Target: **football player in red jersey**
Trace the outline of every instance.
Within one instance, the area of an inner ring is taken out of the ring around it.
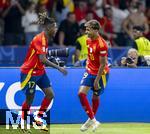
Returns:
[[[49,61],[46,56],[48,52],[48,39],[54,36],[57,30],[56,22],[55,22],[53,18],[49,18],[46,14],[47,13],[40,13],[39,15],[38,24],[40,24],[44,28],[43,32],[40,33],[35,36],[31,42],[24,62],[22,66],[21,67],[21,89],[25,92],[26,98],[26,99],[22,105],[22,114],[21,123],[24,123],[24,120],[26,120],[27,111],[29,111],[29,110],[34,98],[36,85],[37,85],[41,88],[45,95],[45,96],[40,107],[39,112],[35,118],[34,118],[36,122],[37,123],[42,125],[42,116],[43,114],[47,109],[50,103],[54,96],[54,94],[48,78],[46,74],[44,65],[50,66],[57,69],[61,72],[66,75],[68,73],[67,72],[63,67],[59,67],[59,66]],[[47,127],[45,126],[41,129],[48,131]]]
[[[95,119],[95,115],[97,111],[99,104],[100,99],[99,95],[103,93],[108,77],[109,72],[109,68],[107,64],[107,58],[108,50],[107,45],[104,39],[99,35],[99,31],[101,27],[98,21],[96,20],[91,20],[85,23],[86,28],[86,32],[88,36],[87,42],[88,52],[88,56],[86,64],[86,71],[81,81],[81,83],[78,94],[81,104],[88,116],[89,117],[87,121],[81,126],[80,130],[82,131],[86,131],[91,126],[93,127],[92,130],[95,131],[99,125],[100,123]],[[92,106],[90,106],[90,105],[86,96],[87,96],[87,94],[90,89],[93,91],[92,102]]]

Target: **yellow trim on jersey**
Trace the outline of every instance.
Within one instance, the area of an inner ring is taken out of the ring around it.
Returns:
[[[36,66],[37,66],[37,62],[34,67],[34,68],[30,69],[25,79],[21,84],[21,89],[23,89],[27,84],[31,77],[33,71]]]
[[[100,48],[104,47],[104,45],[102,40],[99,36],[98,39],[98,40]]]
[[[23,89],[26,85],[27,84],[31,77],[32,71],[33,73],[33,68],[31,69],[30,70],[27,75],[27,76],[23,82],[21,84],[21,89]]]
[[[35,50],[33,48],[30,56],[29,59],[32,57],[35,52]]]
[[[102,75],[102,79],[104,87],[105,89],[107,81],[106,80],[106,75]]]
[[[44,35],[42,37],[42,46],[46,46],[46,39]]]

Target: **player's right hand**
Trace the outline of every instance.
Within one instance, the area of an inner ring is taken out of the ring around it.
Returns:
[[[67,75],[67,70],[63,67],[59,67],[59,71],[65,75]]]

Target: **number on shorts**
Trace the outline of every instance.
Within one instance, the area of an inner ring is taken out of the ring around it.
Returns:
[[[29,81],[28,83],[29,85],[30,90],[31,89],[35,86],[35,82],[33,81]]]
[[[85,71],[83,78],[86,78],[88,75],[87,71],[86,73]]]

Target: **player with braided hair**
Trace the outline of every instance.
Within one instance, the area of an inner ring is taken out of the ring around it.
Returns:
[[[22,105],[22,112],[21,125],[26,120],[27,112],[29,110],[34,98],[36,85],[37,85],[41,88],[45,95],[45,96],[42,102],[41,106],[37,115],[34,119],[36,123],[40,124],[42,126],[43,121],[42,118],[44,111],[45,113],[50,103],[54,96],[54,94],[52,88],[50,84],[49,78],[47,77],[44,65],[46,65],[57,69],[66,76],[67,72],[63,67],[59,67],[59,66],[49,61],[46,57],[48,50],[48,39],[53,37],[55,34],[57,30],[57,28],[56,23],[54,19],[49,17],[48,16],[44,11],[43,13],[39,13],[39,17],[37,21],[38,24],[42,26],[44,30],[40,33],[35,36],[31,42],[24,62],[22,66],[21,67],[21,88],[24,92],[26,96],[26,98]],[[48,130],[46,126],[44,126],[43,130],[48,131]]]

